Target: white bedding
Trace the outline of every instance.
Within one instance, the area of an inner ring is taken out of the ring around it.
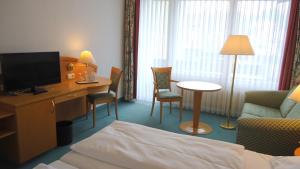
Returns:
[[[91,158],[75,152],[71,151],[62,157],[60,160],[66,163],[71,164],[76,167],[82,169],[124,169],[126,168],[119,167],[112,164],[108,164],[108,163]],[[244,156],[246,167],[245,165],[245,169],[272,169],[270,161],[273,157],[273,156],[266,155],[258,153],[251,151],[245,150]],[[56,169],[60,169],[62,168],[58,168]]]
[[[271,164],[273,168],[274,169],[299,169],[300,167],[300,157],[298,156],[278,156],[280,157],[275,157],[271,160]]]
[[[166,169],[198,168],[213,169],[245,169],[244,154],[244,147],[239,145],[218,141],[168,132],[140,125],[120,121],[116,121],[92,136],[72,146],[71,149],[76,152],[92,158],[122,167],[130,169],[154,169]]]
[[[73,151],[72,151],[68,153],[61,158],[61,161],[63,161],[69,164],[71,164],[76,167],[82,169],[125,169],[120,167],[111,164],[97,160],[93,158],[91,158],[87,156],[82,155]]]
[[[73,151],[66,154],[61,159],[48,165],[56,169],[134,169],[141,168],[145,169],[172,168],[197,168],[201,169],[218,168],[224,169],[230,168],[257,169],[271,169],[271,161],[275,157],[245,150],[242,146],[225,142],[177,134],[164,131],[139,125],[124,122],[116,121],[109,126],[98,132],[92,136],[72,146]]]
[[[49,165],[56,169],[80,169],[76,167],[60,160],[58,160],[50,164]]]
[[[58,160],[56,161],[55,161],[52,163],[48,165],[46,164],[40,164],[33,168],[34,169],[78,169],[78,168],[71,165],[62,161]]]
[[[272,169],[270,161],[272,160],[273,156],[263,154],[254,152],[253,151],[245,150],[244,154],[245,168],[246,169]]]

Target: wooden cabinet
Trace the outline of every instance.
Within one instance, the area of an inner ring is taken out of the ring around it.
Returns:
[[[86,95],[90,93],[99,92],[105,90],[111,83],[110,79],[99,77],[97,83],[80,85],[75,83],[75,81],[69,81],[43,87],[49,91],[38,95],[34,95],[26,93],[15,96],[10,96],[0,95],[0,158],[4,158],[17,163],[23,163],[53,148],[57,146],[56,135],[56,122],[62,120],[71,120],[76,117],[81,116],[86,114]]]
[[[11,112],[1,111],[0,114],[0,139],[3,139],[12,135],[16,133],[14,123],[13,125],[14,116],[15,114]]]
[[[8,159],[12,159],[13,160],[18,158],[18,156],[16,156],[17,151],[16,140],[16,119],[15,112],[10,109],[8,109],[4,106],[0,106],[2,107],[0,114],[0,150],[1,154],[5,154],[6,155]]]
[[[20,158],[19,161],[22,162],[26,161],[48,150],[53,148],[57,146],[56,137],[56,120],[55,105],[53,100],[45,100],[39,102],[22,107],[18,109],[16,115],[17,115],[18,137],[18,141]]]

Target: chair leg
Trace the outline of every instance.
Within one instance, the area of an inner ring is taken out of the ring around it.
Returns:
[[[87,101],[86,104],[86,121],[88,118],[88,116],[90,103]]]
[[[110,116],[110,105],[111,104],[107,103],[107,108],[108,116]]]
[[[160,102],[160,124],[162,124],[163,112],[163,102]]]
[[[95,128],[96,124],[96,104],[94,101],[93,106],[93,128]]]
[[[152,117],[153,113],[155,102],[155,94],[153,93],[152,106],[151,111],[151,115]]]
[[[172,102],[168,103],[170,104],[169,110],[170,108],[169,113],[172,114]]]
[[[182,121],[183,109],[183,102],[184,101],[180,100],[180,120],[179,118],[180,122]]]
[[[118,120],[118,99],[115,99],[115,110],[116,120]]]

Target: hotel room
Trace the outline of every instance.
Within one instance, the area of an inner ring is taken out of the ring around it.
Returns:
[[[9,0],[0,2],[0,169],[7,169],[196,169],[300,169],[300,0],[42,0]]]

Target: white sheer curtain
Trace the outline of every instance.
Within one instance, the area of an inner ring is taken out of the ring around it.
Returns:
[[[223,86],[222,90],[218,92],[204,94],[202,100],[202,110],[209,112],[221,114],[225,114],[228,105],[232,72],[232,57],[226,56],[221,56],[219,53],[225,40],[229,34],[243,34],[248,35],[255,52],[255,56],[239,56],[238,61],[234,97],[234,114],[236,117],[241,109],[245,90],[276,90],[278,85],[288,20],[290,5],[290,0],[141,0],[139,44],[138,75],[137,98],[141,100],[151,101],[153,88],[153,79],[150,67],[155,66],[173,66],[172,78],[178,80],[194,80],[207,81],[217,83]],[[184,100],[184,107],[191,108],[193,103],[192,94],[185,91]],[[179,90],[174,85],[173,89]]]

